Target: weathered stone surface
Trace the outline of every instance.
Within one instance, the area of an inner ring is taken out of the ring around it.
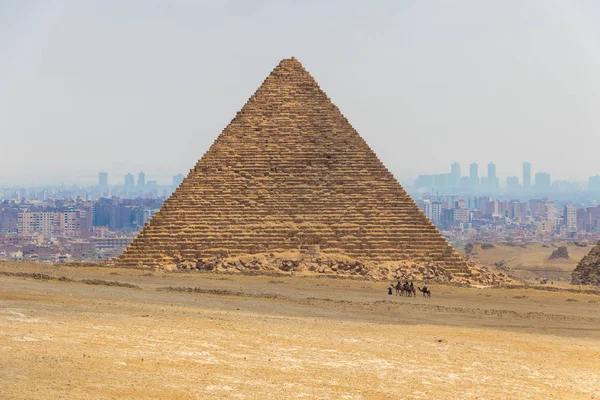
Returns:
[[[568,250],[566,246],[560,246],[552,252],[552,253],[549,257],[550,260],[557,259],[569,259],[569,257]]]
[[[579,263],[572,274],[572,284],[583,284],[600,285],[600,242],[598,242],[584,258]]]
[[[214,259],[248,255],[303,251],[312,259],[329,254],[338,254],[360,261],[361,272],[367,264],[382,265],[387,262],[403,261],[403,265],[429,266],[426,275],[452,277],[468,276],[467,265],[430,222],[296,58],[282,60],[190,172],[180,186],[117,261],[122,266],[158,266],[169,264],[195,265],[208,270],[219,269]],[[325,270],[318,261],[311,267],[322,273],[333,271],[331,263]],[[337,270],[346,273],[357,270],[338,263]],[[292,270],[296,267],[283,264],[280,269]]]

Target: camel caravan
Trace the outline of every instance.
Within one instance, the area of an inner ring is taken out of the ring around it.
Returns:
[[[416,289],[412,282],[405,281],[403,285],[399,280],[396,285],[392,284],[388,287],[388,295],[392,295],[394,290],[395,290],[397,296],[401,296],[416,297],[416,290],[420,291],[424,297],[431,298],[431,291],[428,287],[426,282],[423,287],[418,287]]]

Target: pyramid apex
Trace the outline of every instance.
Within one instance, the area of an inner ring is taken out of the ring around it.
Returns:
[[[279,64],[279,66],[302,66],[301,62],[296,58],[293,56],[291,57],[282,59]]]

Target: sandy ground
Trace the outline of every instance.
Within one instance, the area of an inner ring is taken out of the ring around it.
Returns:
[[[165,273],[90,267],[65,267],[0,263],[0,399],[112,399],[147,398],[166,399],[225,398],[260,399],[306,398],[359,399],[493,399],[600,398],[600,294],[571,291],[554,292],[531,289],[472,289],[433,285],[431,299],[387,296],[385,283],[314,278],[233,276],[229,275]],[[110,286],[85,278],[128,283],[137,287]],[[156,289],[167,288],[198,288],[195,293]],[[41,273],[64,281],[40,276],[14,276],[14,272],[27,274]]]
[[[480,243],[475,243],[470,259],[479,264],[492,267],[497,263],[504,263],[512,273],[522,278],[531,280],[537,277],[546,277],[555,282],[564,281],[571,282],[571,274],[579,262],[592,248],[594,244],[589,244],[585,247],[579,246],[572,242],[556,242],[554,243],[530,243],[522,245],[510,245],[502,243],[494,243],[492,248],[483,248]],[[569,255],[569,259],[549,259],[552,252],[561,246],[566,246]],[[461,256],[465,256],[464,246],[457,249]]]

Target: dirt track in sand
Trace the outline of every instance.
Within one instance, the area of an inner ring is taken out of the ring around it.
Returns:
[[[468,289],[434,285],[432,299],[395,297],[385,295],[385,284],[361,281],[288,277],[258,277],[205,274],[149,273],[145,271],[42,266],[0,263],[0,398],[21,399],[95,398],[100,399],[127,398],[350,398],[447,398],[600,398],[600,295],[574,292],[552,292],[529,289]],[[109,282],[125,283],[130,287],[114,286]],[[198,287],[197,292],[179,291]]]

